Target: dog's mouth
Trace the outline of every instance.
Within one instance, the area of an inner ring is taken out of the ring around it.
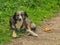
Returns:
[[[21,19],[18,20],[21,21]]]
[[[23,19],[16,19],[17,21],[21,21]]]

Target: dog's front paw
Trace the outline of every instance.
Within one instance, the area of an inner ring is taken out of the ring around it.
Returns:
[[[14,38],[18,36],[15,34],[12,35],[13,39]]]

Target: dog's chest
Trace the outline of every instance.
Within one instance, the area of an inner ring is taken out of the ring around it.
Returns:
[[[17,29],[20,29],[22,25],[23,22],[21,21],[17,21],[15,25]]]

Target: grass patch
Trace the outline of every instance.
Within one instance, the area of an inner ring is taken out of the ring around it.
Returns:
[[[59,10],[60,6],[60,0],[31,0],[33,1],[29,0],[0,0],[0,45],[3,45],[8,42],[11,41],[11,31],[9,25],[9,20],[11,15],[15,13],[14,12],[18,10],[22,10],[26,11],[30,19],[35,23],[37,24],[35,25],[40,25],[41,23],[39,22],[46,18],[50,18],[56,15],[53,15],[58,12],[60,9]]]

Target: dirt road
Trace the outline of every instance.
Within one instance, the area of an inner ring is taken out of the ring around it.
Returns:
[[[7,45],[60,45],[60,14],[58,14],[58,16],[51,19],[45,20],[44,20],[42,25],[37,27],[37,32],[36,32],[39,36],[38,37],[28,36],[26,35],[16,39],[12,39],[14,40],[10,43],[6,44]],[[44,32],[43,29],[47,27],[47,28],[51,28],[51,31],[49,32]]]

